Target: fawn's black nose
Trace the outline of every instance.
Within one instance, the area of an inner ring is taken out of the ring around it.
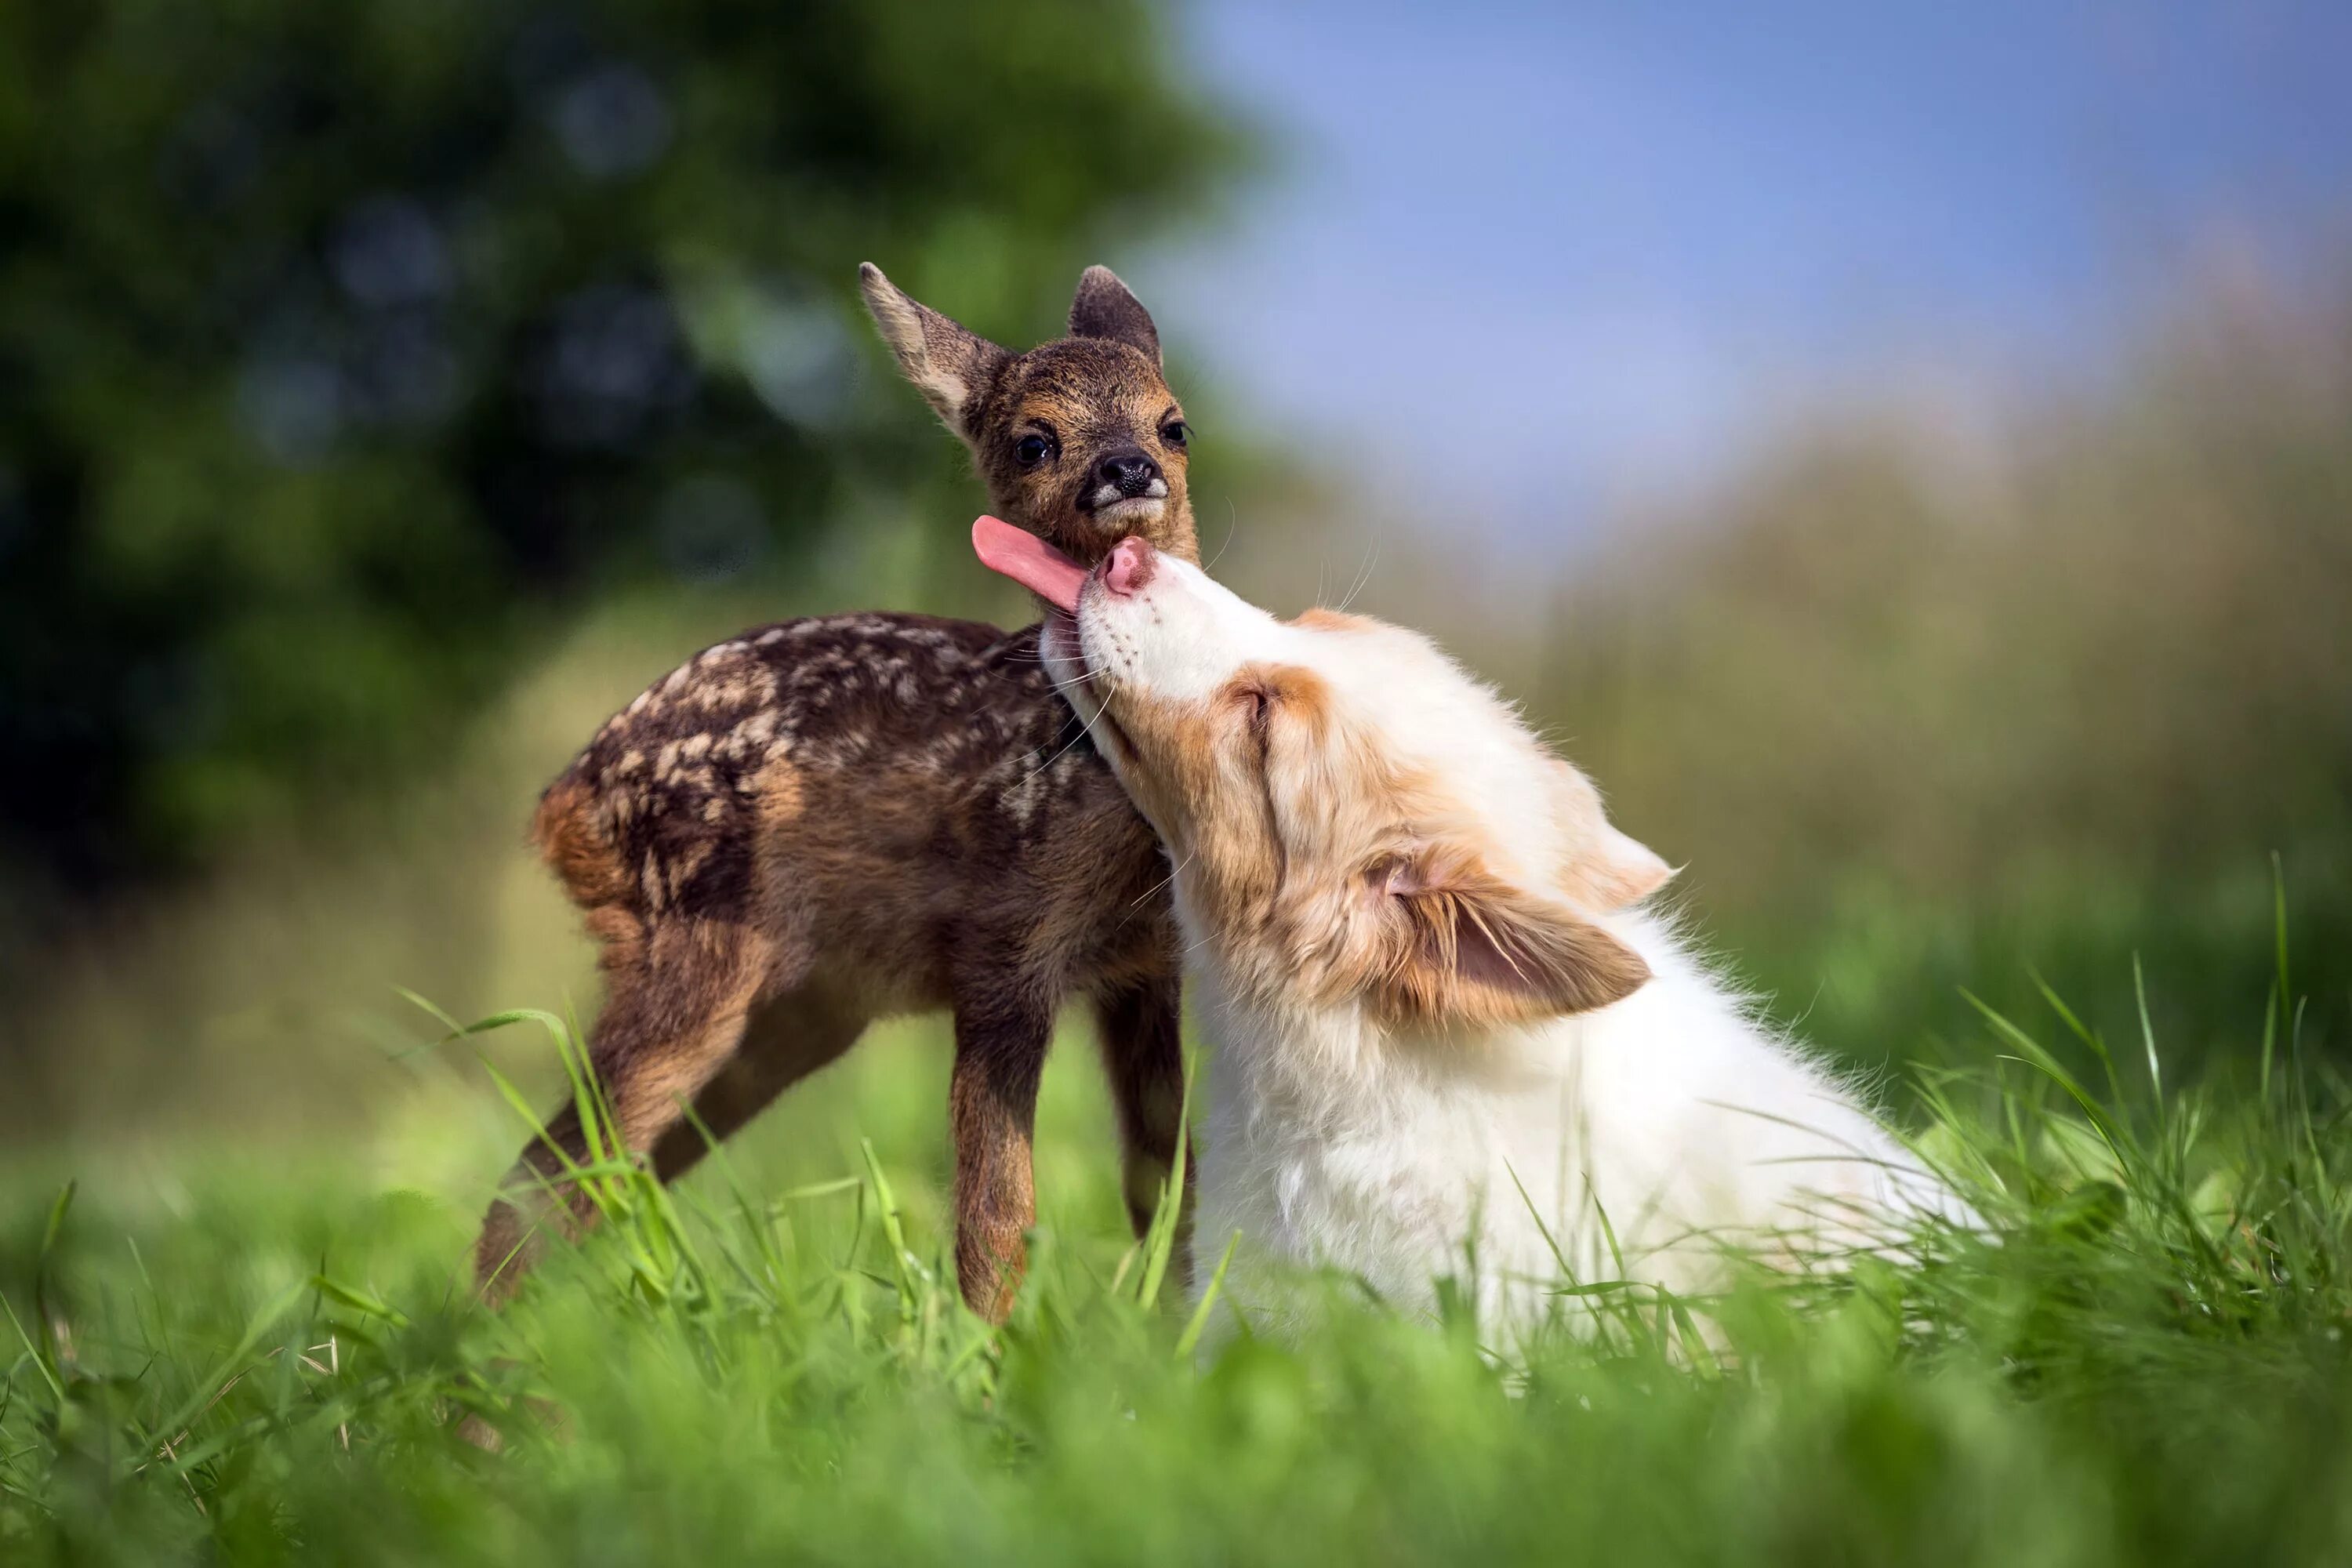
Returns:
[[[1143,496],[1154,481],[1160,479],[1161,472],[1157,464],[1138,447],[1129,446],[1111,450],[1098,459],[1095,471],[1098,484],[1115,489],[1124,499]]]

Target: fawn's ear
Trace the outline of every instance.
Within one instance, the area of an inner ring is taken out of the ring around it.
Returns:
[[[860,265],[860,287],[868,310],[903,371],[952,430],[969,439],[971,434],[962,416],[1000,365],[1011,357],[1007,351],[919,302],[892,284],[877,267],[866,262]]]
[[[1522,1022],[1591,1011],[1628,997],[1652,976],[1647,963],[1631,947],[1563,903],[1533,894],[1494,874],[1473,855],[1423,850],[1375,869],[1372,893],[1380,902],[1386,960],[1378,985],[1390,1010],[1437,1023],[1491,1024]]]
[[[1161,363],[1160,345],[1153,321],[1139,300],[1109,268],[1097,265],[1087,268],[1080,279],[1070,312],[1067,331],[1071,336],[1106,339],[1122,342],[1146,354],[1156,365]]]

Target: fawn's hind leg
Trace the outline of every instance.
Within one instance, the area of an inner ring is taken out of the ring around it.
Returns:
[[[662,928],[626,963],[609,972],[607,1002],[589,1035],[589,1065],[613,1113],[614,1131],[625,1153],[645,1153],[678,1122],[686,1102],[699,1093],[740,1047],[752,1005],[766,980],[765,946],[735,926],[677,921]],[[572,1235],[593,1218],[594,1207],[584,1192],[564,1189],[563,1163],[581,1161],[587,1146],[576,1105],[568,1099],[525,1149],[486,1218],[476,1249],[477,1285],[484,1300],[500,1303],[510,1296],[539,1251],[534,1221],[549,1218]],[[563,1200],[551,1207],[546,1195],[552,1188]]]
[[[654,1172],[666,1184],[683,1174],[701,1160],[714,1142],[722,1142],[755,1117],[787,1089],[841,1057],[856,1041],[868,1022],[865,1011],[852,1001],[814,983],[753,1009],[741,1047],[693,1100],[694,1120],[673,1125],[653,1148]]]
[[[1024,1234],[1034,1219],[1032,1146],[1037,1090],[1055,1016],[1051,1001],[1002,978],[976,984],[956,999],[956,1048],[950,1084],[950,1127],[954,1153],[958,1277],[966,1305],[992,1321],[1002,1322],[1010,1310],[1026,1266]]]
[[[1172,974],[1140,982],[1097,997],[1095,1002],[1098,1041],[1118,1120],[1122,1149],[1124,1193],[1132,1226],[1139,1238],[1146,1234],[1173,1165],[1183,1118],[1184,1070],[1181,1041],[1181,980]],[[1192,1269],[1192,1225],[1194,1163],[1188,1151],[1171,1270],[1180,1288],[1189,1287]]]

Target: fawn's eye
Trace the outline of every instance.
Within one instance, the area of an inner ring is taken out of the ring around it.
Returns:
[[[1045,459],[1052,450],[1052,445],[1045,437],[1034,433],[1024,437],[1016,444],[1014,449],[1015,460],[1024,468],[1034,468]]]
[[[1181,419],[1175,419],[1163,426],[1160,432],[1161,441],[1170,447],[1181,450],[1186,447],[1191,434],[1188,424]]]

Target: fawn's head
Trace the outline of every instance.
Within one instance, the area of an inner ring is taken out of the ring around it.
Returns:
[[[1093,266],[1083,274],[1070,311],[1069,335],[1017,354],[979,336],[897,289],[879,269],[867,263],[859,269],[865,300],[905,374],[972,452],[995,511],[1087,565],[1098,562],[1123,538],[1139,535],[1168,554],[1197,561],[1198,546],[1186,481],[1189,432],[1181,405],[1163,380],[1157,331],[1146,309],[1108,268]]]

